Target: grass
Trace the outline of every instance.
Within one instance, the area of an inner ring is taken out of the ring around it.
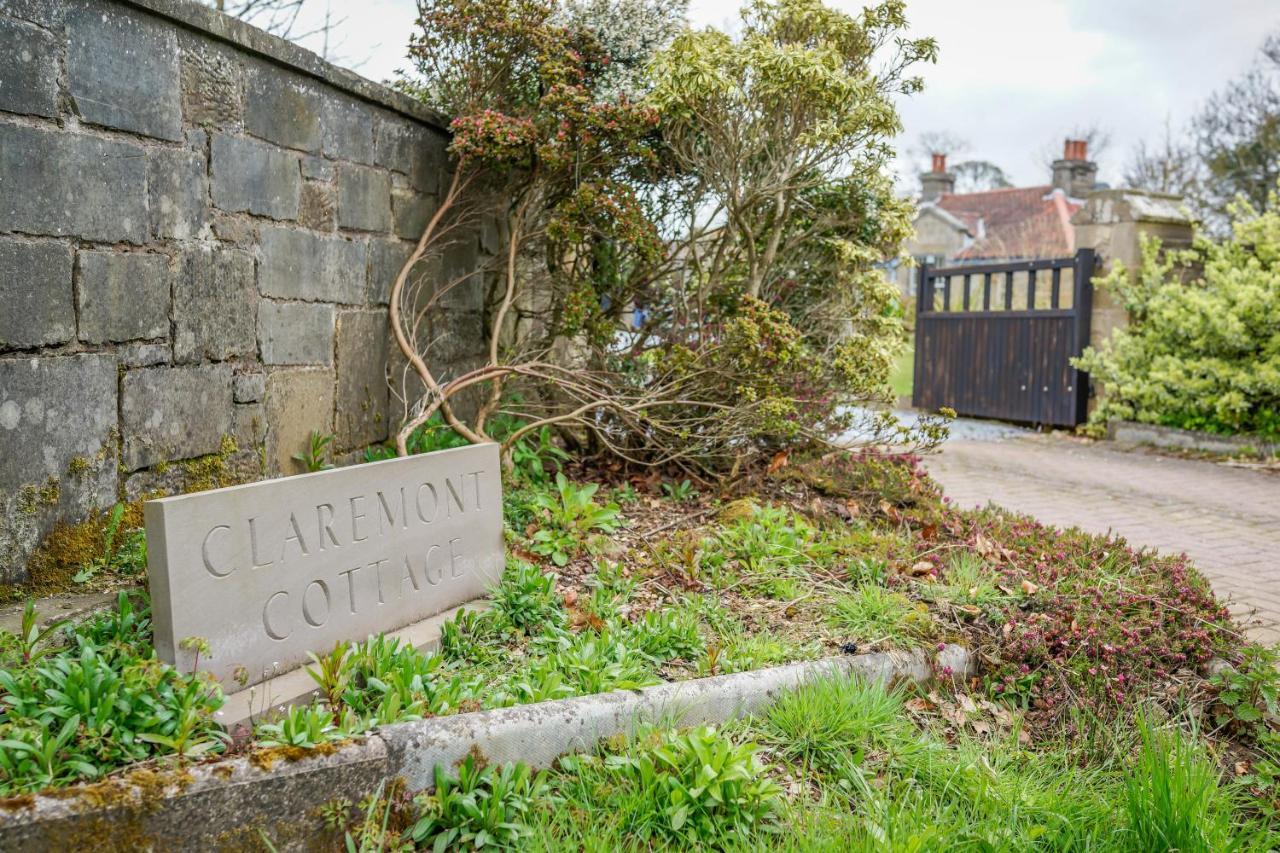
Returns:
[[[1241,810],[1238,798],[1223,784],[1194,730],[1138,720],[1139,739],[1115,738],[1083,768],[1076,755],[1054,744],[1028,750],[1014,731],[991,737],[975,737],[911,719],[912,694],[851,677],[833,675],[785,692],[762,716],[717,729],[703,726],[679,731],[662,722],[603,743],[590,753],[562,758],[554,769],[519,787],[477,783],[474,766],[458,768],[459,783],[445,782],[445,789],[476,791],[467,809],[439,797],[421,797],[399,824],[431,829],[452,839],[474,829],[477,815],[501,815],[511,847],[534,851],[695,850],[772,851],[1092,850],[1101,851],[1262,851],[1275,846],[1276,832]],[[502,773],[524,780],[528,773],[504,769]]]
[[[827,622],[835,629],[851,638],[870,644],[910,645],[914,641],[927,638],[936,632],[928,609],[913,603],[906,595],[877,586],[864,586],[851,593],[841,594],[831,599]]]
[[[895,360],[890,376],[889,384],[895,398],[908,397],[912,394],[913,388],[914,356],[914,341],[910,340],[906,345],[903,350]]]

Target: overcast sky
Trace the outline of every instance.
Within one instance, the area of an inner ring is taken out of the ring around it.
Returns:
[[[1040,157],[1046,149],[1060,150],[1063,135],[1074,126],[1096,124],[1110,132],[1112,143],[1101,159],[1102,179],[1115,181],[1135,141],[1160,136],[1167,115],[1176,127],[1182,126],[1210,93],[1247,68],[1267,32],[1280,28],[1280,0],[907,0],[914,32],[936,37],[941,45],[939,62],[925,70],[926,91],[902,103],[906,148],[920,133],[946,131],[969,140],[968,156],[996,162],[1021,185],[1048,181]],[[416,5],[412,0],[329,0],[333,18],[346,18],[330,41],[332,58],[376,80],[388,79],[401,64]],[[691,17],[694,26],[731,26],[737,17],[738,0],[692,0]],[[835,5],[853,9],[863,4],[836,0]],[[314,0],[311,7],[323,14],[324,2]]]

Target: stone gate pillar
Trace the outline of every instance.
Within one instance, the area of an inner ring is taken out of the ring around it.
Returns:
[[[1141,240],[1144,235],[1158,237],[1166,248],[1186,248],[1191,244],[1193,232],[1192,221],[1180,196],[1128,189],[1108,189],[1092,192],[1087,196],[1084,205],[1072,218],[1076,248],[1094,248],[1098,259],[1095,278],[1107,274],[1118,259],[1132,275],[1136,273],[1141,257]],[[1104,290],[1094,290],[1092,305],[1090,344],[1096,347],[1105,342],[1115,329],[1128,324],[1127,314],[1114,295]]]

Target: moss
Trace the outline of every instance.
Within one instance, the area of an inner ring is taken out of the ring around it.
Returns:
[[[39,507],[39,491],[37,487],[31,484],[25,484],[20,487],[18,494],[18,508],[20,512],[27,515],[31,515],[35,513]]]
[[[79,523],[58,522],[28,560],[29,581],[12,589],[18,597],[47,597],[79,588],[71,579],[85,565],[104,556],[106,549],[104,528],[110,511],[95,510]],[[121,518],[122,529],[135,529],[143,526],[143,501],[155,495],[147,495],[127,503]]]
[[[310,748],[290,746],[271,747],[255,750],[248,756],[251,764],[264,772],[270,772],[282,761],[295,762],[311,758],[328,756],[336,753],[341,744],[331,743],[322,743]]]
[[[179,463],[183,473],[182,492],[189,493],[204,491],[238,484],[243,479],[234,473],[230,464],[231,457],[239,451],[238,445],[233,436],[223,434],[218,452]]]
[[[80,476],[90,471],[93,464],[87,457],[81,455],[77,455],[72,457],[68,465],[68,473],[73,476]]]

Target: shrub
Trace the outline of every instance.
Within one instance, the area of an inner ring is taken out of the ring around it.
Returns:
[[[1098,430],[1111,420],[1122,419],[1221,433],[1254,433],[1271,437],[1280,436],[1280,212],[1258,213],[1244,205],[1234,208],[1231,237],[1219,243],[1200,236],[1190,251],[1163,253],[1157,240],[1146,241],[1134,280],[1120,263],[1099,285],[1114,291],[1131,316],[1130,326],[1117,330],[1101,349],[1088,348],[1076,364],[1104,386],[1105,394],[1089,422]]]

